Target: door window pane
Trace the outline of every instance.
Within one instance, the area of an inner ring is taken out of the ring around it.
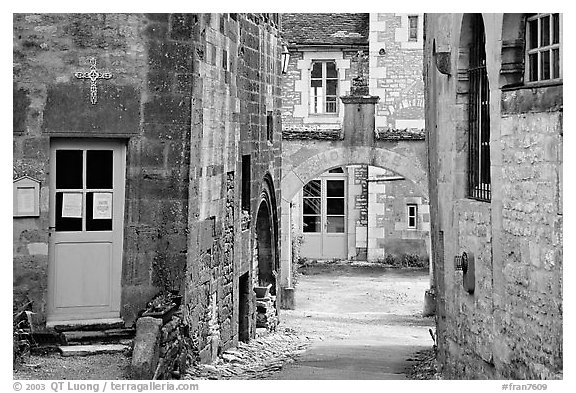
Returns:
[[[100,195],[105,194],[110,194],[109,208],[104,207],[104,209],[96,210],[96,218],[94,212],[94,192],[88,192],[86,195],[86,231],[108,231],[112,230],[112,219],[102,218],[97,218],[104,216],[111,216],[112,212],[112,208],[111,199],[112,193],[95,193]],[[109,211],[104,210],[109,209]]]
[[[327,208],[327,214],[342,215],[344,215],[344,198],[327,198],[326,202]]]
[[[344,181],[342,180],[327,180],[326,182],[327,192],[327,196],[330,197],[344,197]]]
[[[320,216],[303,216],[303,232],[320,232]]]
[[[88,150],[86,160],[86,187],[88,188],[113,189],[113,151],[109,150]]]
[[[326,217],[327,225],[327,232],[330,233],[345,233],[344,218],[343,216],[328,216]]]
[[[303,213],[306,214],[310,214],[317,215],[321,214],[321,199],[319,198],[304,198],[304,202]]]
[[[321,184],[320,180],[313,180],[309,182],[303,187],[304,198],[305,197],[320,197],[321,193]]]
[[[55,231],[82,231],[82,220],[81,213],[82,209],[81,202],[82,193],[65,193],[68,194],[75,194],[73,199],[71,199],[72,201],[77,200],[77,194],[80,194],[80,217],[70,217],[70,215],[76,215],[74,211],[76,206],[71,206],[71,204],[68,200],[66,208],[63,212],[63,192],[56,192],[56,208]]]
[[[61,189],[79,189],[83,188],[83,154],[82,150],[56,150],[56,188]]]

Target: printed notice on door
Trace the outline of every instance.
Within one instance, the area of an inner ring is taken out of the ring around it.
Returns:
[[[93,202],[93,219],[112,219],[112,193],[94,193]]]
[[[62,208],[62,218],[82,218],[82,193],[63,193]]]

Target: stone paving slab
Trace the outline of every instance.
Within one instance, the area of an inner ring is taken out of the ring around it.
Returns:
[[[290,363],[310,346],[313,338],[300,336],[290,329],[271,333],[251,340],[247,343],[239,342],[238,348],[226,350],[213,364],[199,364],[189,367],[183,379],[212,379],[216,380],[237,379],[263,379],[278,371],[286,364]]]
[[[60,346],[59,349],[61,352],[62,356],[84,356],[100,354],[120,353],[130,348],[126,345],[120,344],[94,345],[84,345],[64,346]]]

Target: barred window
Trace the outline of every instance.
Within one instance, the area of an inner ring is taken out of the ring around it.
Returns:
[[[548,80],[554,80],[562,78],[562,52],[561,43],[562,21],[561,14],[535,14],[527,18],[526,37],[526,81],[533,82]]]
[[[337,113],[338,81],[338,74],[335,61],[313,61],[311,71],[310,104],[310,112],[314,114],[331,113]]]
[[[489,85],[486,68],[485,37],[484,25],[481,14],[474,14],[472,25],[472,41],[470,46],[468,75],[469,79],[469,137],[468,186],[468,197],[484,201],[490,201],[491,197],[490,152],[490,120]]]

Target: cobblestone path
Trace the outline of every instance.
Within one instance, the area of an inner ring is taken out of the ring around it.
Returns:
[[[312,342],[312,338],[298,335],[294,330],[287,328],[279,328],[277,332],[265,334],[249,341],[248,343],[239,342],[238,347],[225,351],[213,364],[200,364],[189,367],[183,379],[211,379],[215,380],[238,379],[265,379],[282,368],[286,364],[293,362],[294,358],[305,352]]]

